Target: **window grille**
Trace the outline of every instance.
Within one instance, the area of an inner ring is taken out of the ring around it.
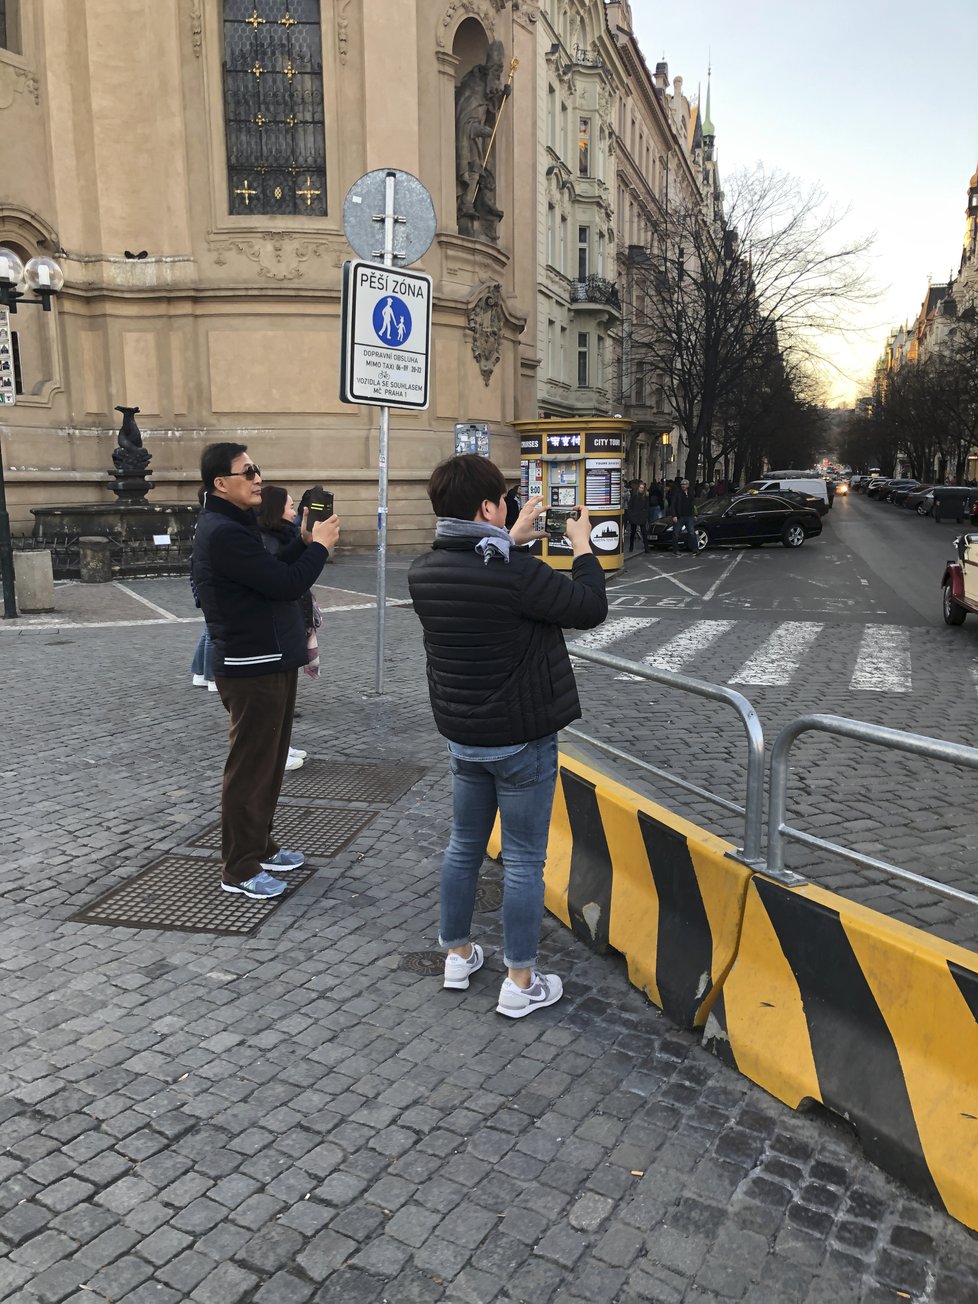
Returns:
[[[224,94],[230,213],[245,214],[324,216],[327,210],[320,0],[224,0]]]

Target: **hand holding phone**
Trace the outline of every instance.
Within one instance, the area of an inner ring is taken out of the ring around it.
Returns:
[[[563,508],[547,508],[545,515],[545,530],[550,540],[554,542],[560,542],[564,540],[567,534],[567,521],[579,519],[577,509]]]

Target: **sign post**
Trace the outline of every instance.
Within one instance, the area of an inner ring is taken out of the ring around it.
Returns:
[[[425,254],[435,234],[435,214],[430,194],[416,177],[392,168],[367,173],[351,186],[344,203],[344,232],[360,259],[344,264],[341,322],[341,368],[340,397],[343,402],[379,405],[377,577],[376,693],[383,694],[384,684],[389,448],[389,407],[428,408],[432,281],[426,274],[400,270]],[[377,249],[376,228],[382,223],[383,243]]]
[[[2,447],[0,447],[0,570],[2,574],[3,612],[4,618],[15,618],[17,614],[14,577],[13,552],[8,511],[6,505]],[[0,308],[0,405],[14,405],[16,401],[16,388],[12,339],[10,327],[10,316],[8,308]]]

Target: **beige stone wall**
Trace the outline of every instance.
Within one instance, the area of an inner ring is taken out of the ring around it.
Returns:
[[[120,404],[138,405],[158,501],[192,501],[201,447],[212,438],[242,439],[270,477],[296,490],[321,479],[335,488],[348,544],[370,547],[375,542],[378,411],[338,401],[341,263],[352,254],[342,232],[342,200],[350,184],[366,170],[390,165],[418,174],[434,196],[439,234],[419,267],[433,276],[435,292],[430,409],[423,413],[391,411],[390,545],[413,548],[428,537],[431,519],[423,486],[434,463],[452,451],[455,421],[488,420],[496,433],[494,456],[509,472],[518,473],[518,447],[509,422],[535,415],[535,269],[536,247],[534,32],[532,9],[476,0],[407,3],[391,24],[389,0],[322,0],[328,217],[228,215],[223,122],[221,4],[213,0],[22,0],[22,53],[0,52],[0,155],[7,189],[0,205],[0,238],[24,253],[55,252],[67,282],[50,315],[24,304],[18,313],[27,394],[1,414],[0,437],[14,531],[30,528],[30,506],[115,500],[106,487]],[[458,236],[455,222],[454,41],[460,24],[476,20],[525,70],[498,136],[497,201],[505,213],[498,245]],[[486,385],[473,352],[470,314],[482,291],[497,286],[502,309],[500,356]],[[263,0],[258,9],[284,7],[284,0]]]

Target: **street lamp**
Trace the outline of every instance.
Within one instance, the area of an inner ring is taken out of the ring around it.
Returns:
[[[5,320],[8,313],[16,315],[18,304],[40,305],[45,312],[51,312],[51,298],[64,288],[64,275],[58,264],[52,259],[44,255],[33,256],[25,266],[18,254],[7,246],[0,246],[0,305]],[[17,617],[14,581],[13,552],[8,514],[6,504],[2,454],[0,454],[0,569],[2,573],[3,611],[4,619]],[[12,386],[9,399],[15,401],[15,394]],[[1,333],[9,336],[9,327]]]

